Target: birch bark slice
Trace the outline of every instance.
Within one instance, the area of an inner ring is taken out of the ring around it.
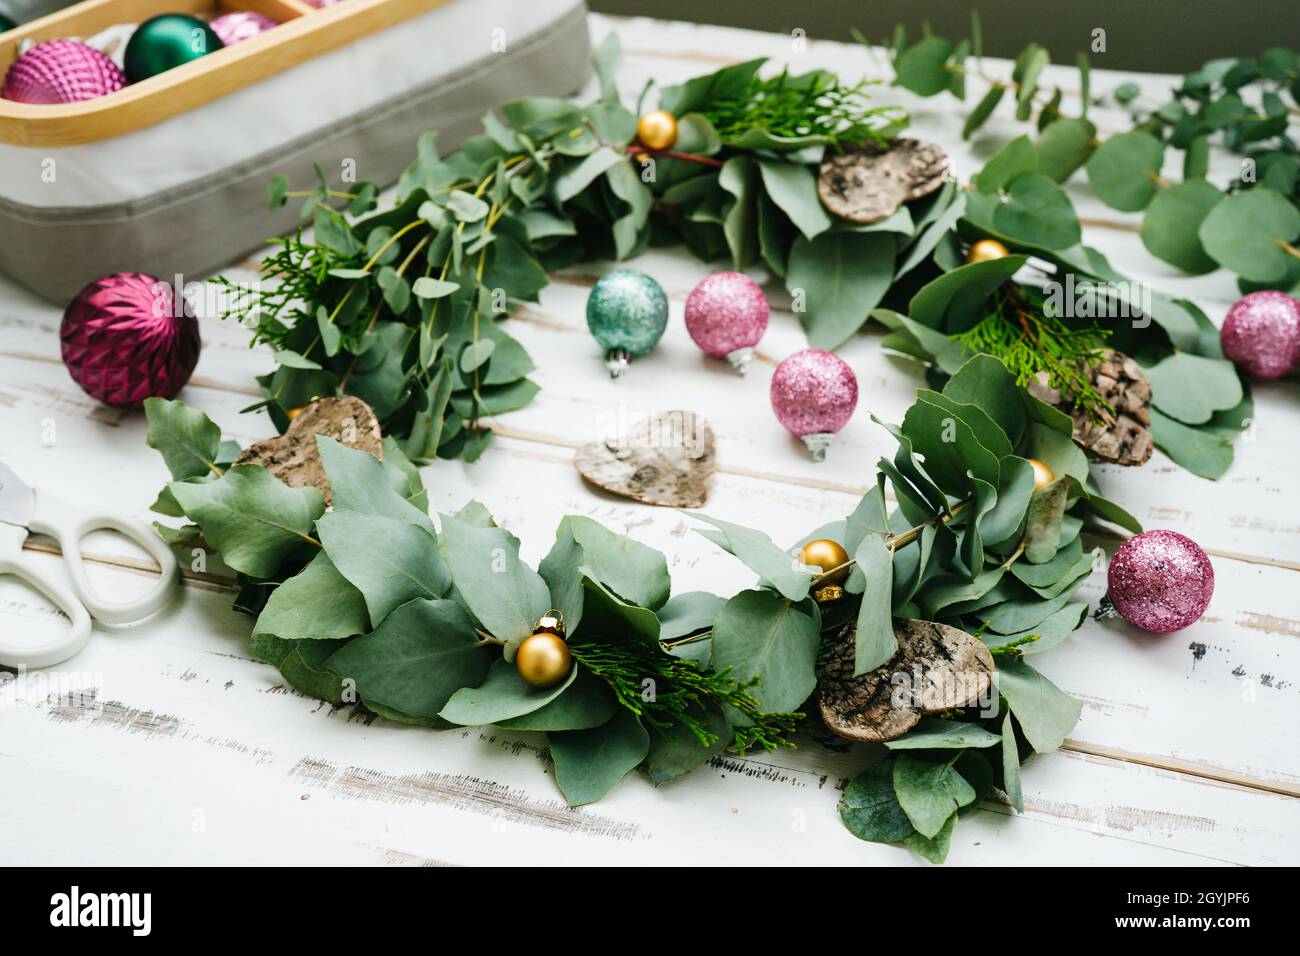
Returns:
[[[893,141],[887,149],[872,145],[849,147],[841,153],[828,152],[819,170],[818,193],[824,206],[835,215],[854,223],[869,224],[885,220],[907,202],[928,195],[941,187],[948,173],[949,161],[946,153],[936,145],[908,138],[901,138]]]
[[[818,705],[825,724],[835,734],[854,741],[877,743],[901,737],[919,722],[922,715],[973,705],[988,693],[994,668],[993,658],[985,645],[960,629],[935,622],[908,620],[894,627],[899,650],[891,661],[861,676],[853,675],[856,622],[847,623],[837,637],[818,686]]]
[[[327,506],[332,498],[316,443],[316,435],[325,435],[349,447],[365,451],[382,461],[383,457],[382,436],[377,418],[365,402],[352,396],[322,398],[309,404],[293,419],[283,435],[255,443],[241,453],[234,464],[251,463],[261,465],[290,487],[313,486],[323,493]]]
[[[715,435],[708,420],[690,411],[681,410],[658,413],[635,425],[625,434],[589,443],[579,448],[575,456],[575,466],[584,479],[607,491],[649,504],[670,507],[699,507],[705,504],[710,493],[716,468]]]

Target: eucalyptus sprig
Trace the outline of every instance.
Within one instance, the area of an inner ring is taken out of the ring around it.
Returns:
[[[1117,211],[1144,213],[1140,237],[1151,254],[1193,275],[1225,268],[1237,274],[1242,291],[1270,288],[1295,291],[1300,285],[1300,144],[1295,135],[1300,99],[1300,52],[1279,46],[1258,56],[1219,57],[1185,76],[1165,103],[1143,103],[1139,85],[1125,82],[1094,101],[1088,57],[1082,52],[1076,57],[1081,97],[1077,116],[1064,113],[1062,89],[1046,90],[1041,81],[1051,55],[1040,45],[1032,42],[1016,57],[1009,79],[989,75],[981,61],[979,19],[973,14],[971,38],[955,42],[929,34],[911,45],[900,25],[891,44],[896,83],[923,97],[947,92],[964,101],[969,78],[976,78],[986,89],[962,127],[966,139],[983,126],[1008,93],[1016,100],[1015,118],[1034,124],[1040,172],[1061,183],[1083,167],[1098,198]],[[1103,139],[1088,117],[1090,105],[1107,101],[1130,110],[1132,129]],[[1233,178],[1218,185],[1208,179],[1211,145],[1236,153],[1243,159]],[[1171,180],[1165,170],[1167,153],[1182,153],[1182,181]]]

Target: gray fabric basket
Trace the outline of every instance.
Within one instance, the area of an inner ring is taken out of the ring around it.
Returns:
[[[439,131],[439,150],[446,153],[479,129],[482,115],[505,101],[527,95],[570,95],[586,83],[590,70],[585,4],[571,0],[540,0],[532,5],[538,27],[511,42],[503,52],[491,52],[450,73],[436,73],[423,83],[386,102],[368,106],[261,151],[234,165],[202,171],[188,181],[132,198],[111,202],[39,205],[12,198],[0,175],[0,269],[43,297],[65,302],[90,280],[115,271],[141,271],[161,277],[200,278],[264,246],[269,236],[287,233],[300,225],[296,203],[269,213],[265,204],[266,184],[274,174],[285,174],[295,186],[309,187],[315,182],[314,163],[330,170],[344,157],[362,171],[360,178],[388,186],[413,159],[416,139],[425,130]],[[223,97],[184,116],[186,136],[237,136]],[[393,30],[418,29],[436,37],[444,6],[413,21],[356,42],[345,62],[355,65],[367,45]],[[0,174],[6,162],[40,163],[42,150],[0,145]],[[147,147],[149,136],[165,142],[172,120],[133,134]],[[88,144],[73,161],[85,164],[100,144]],[[274,79],[291,81],[298,70],[309,83],[305,63]],[[380,72],[386,64],[376,61],[369,66]],[[204,113],[213,117],[206,130]],[[310,86],[300,92],[310,98]]]

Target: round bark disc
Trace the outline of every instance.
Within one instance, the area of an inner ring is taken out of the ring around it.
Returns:
[[[935,622],[908,620],[894,627],[899,649],[893,660],[861,676],[853,676],[856,622],[848,622],[838,635],[818,686],[818,704],[823,721],[833,733],[851,740],[877,743],[901,737],[919,722],[922,715],[972,705],[989,692],[995,661],[985,645],[960,629]]]
[[[903,203],[928,195],[941,187],[948,173],[949,161],[945,152],[936,145],[908,138],[899,138],[885,148],[870,144],[846,148],[842,153],[828,152],[821,165],[818,180],[818,194],[824,206],[835,215],[855,223],[870,224],[889,218]]]

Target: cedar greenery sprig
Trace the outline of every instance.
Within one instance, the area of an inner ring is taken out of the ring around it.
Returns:
[[[1024,387],[1042,373],[1046,373],[1048,386],[1060,390],[1063,396],[1097,420],[1114,410],[1096,389],[1088,372],[1089,367],[1102,358],[1109,332],[1094,323],[1081,327],[1071,327],[1058,317],[1032,307],[1018,290],[1004,289],[994,296],[993,310],[968,330],[953,336],[970,354],[987,353],[997,358],[1015,375],[1017,384]]]
[[[866,80],[847,85],[832,74],[821,70],[794,77],[784,70],[771,78],[754,77],[742,95],[733,99],[721,99],[699,111],[714,127],[725,142],[739,137],[748,130],[762,129],[775,136],[786,138],[826,136],[835,147],[873,142],[882,144],[906,122],[907,112],[898,106],[871,106],[868,90],[879,81]]]
[[[704,746],[711,748],[720,740],[709,719],[710,712],[719,716],[721,706],[731,706],[751,723],[733,726],[732,748],[740,755],[757,748],[767,751],[796,747],[789,737],[804,713],[765,713],[749,690],[761,683],[760,676],[738,683],[728,671],[716,672],[705,669],[693,660],[677,658],[637,641],[569,642],[572,657],[611,687],[619,704],[640,717],[646,724],[665,734],[680,724]],[[646,680],[654,683],[647,689]]]

